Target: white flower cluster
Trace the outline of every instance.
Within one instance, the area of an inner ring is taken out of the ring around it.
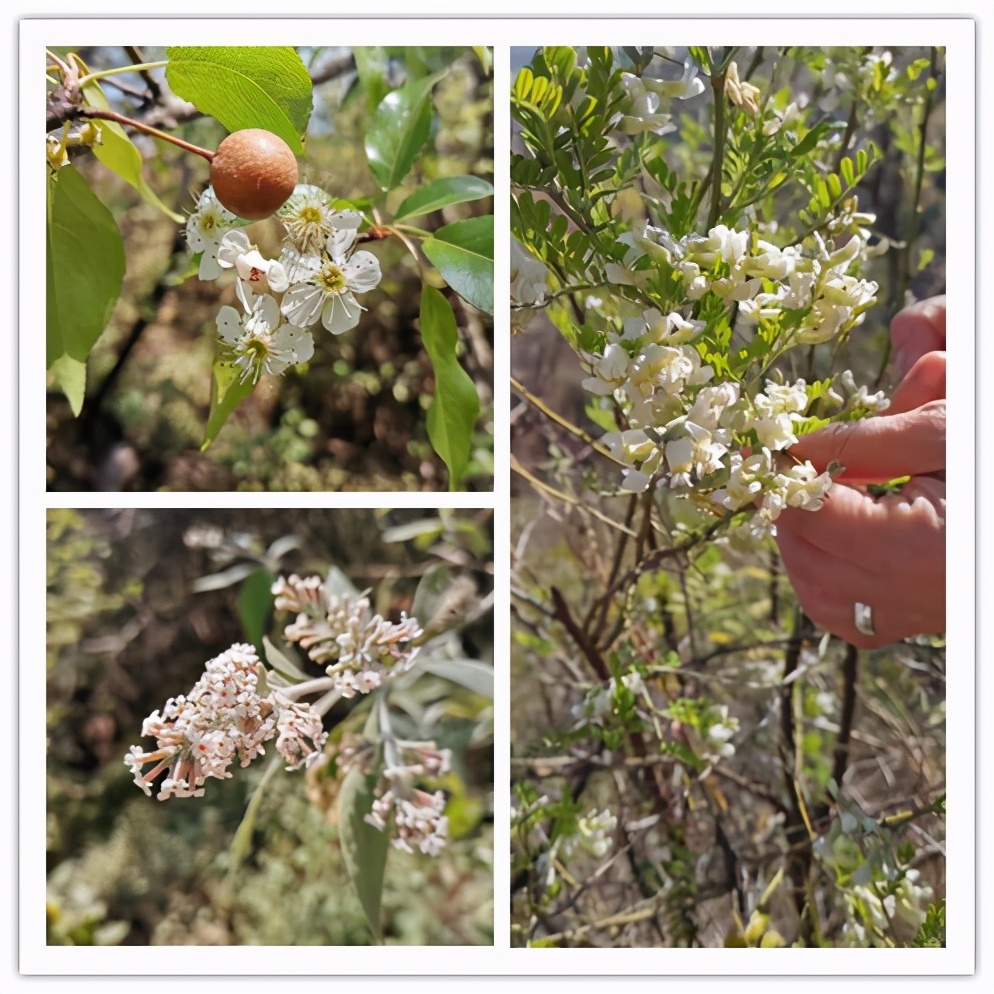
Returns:
[[[663,135],[676,130],[671,116],[664,107],[663,100],[685,100],[698,95],[704,91],[703,81],[697,76],[697,66],[690,60],[686,60],[682,78],[675,80],[665,80],[654,77],[648,69],[639,75],[624,71],[620,77],[620,84],[624,91],[622,107],[614,122],[614,128],[626,135],[636,135],[648,132]]]
[[[448,834],[448,820],[444,813],[446,802],[443,791],[428,792],[415,786],[419,778],[426,777],[437,778],[450,770],[450,754],[448,749],[438,750],[433,742],[421,743],[394,742],[396,755],[392,763],[388,762],[374,791],[375,795],[371,813],[365,816],[365,821],[385,833],[392,820],[393,830],[391,841],[392,847],[411,853],[417,851],[430,856],[438,855],[446,845]]]
[[[237,218],[222,207],[208,186],[186,223],[186,239],[192,251],[202,253],[198,273],[202,280],[216,280],[224,269],[233,269],[237,275],[236,293],[244,313],[231,306],[222,307],[216,320],[220,339],[229,347],[242,382],[256,382],[262,374],[280,375],[289,367],[310,360],[315,346],[309,329],[319,323],[330,333],[338,335],[356,326],[364,309],[354,295],[368,292],[378,285],[382,276],[376,255],[355,247],[361,216],[356,210],[334,208],[332,198],[320,187],[302,183],[276,214],[286,231],[279,260],[266,259],[241,228]]]
[[[914,868],[904,871],[896,882],[888,878],[897,875],[884,863],[881,869],[883,879],[858,884],[845,892],[847,915],[842,931],[842,945],[859,947],[893,945],[888,936],[899,922],[903,922],[903,928],[915,934],[926,919],[928,906],[934,896],[931,887],[921,882],[920,872]],[[861,877],[869,877],[868,867],[864,867],[856,873]]]
[[[416,619],[402,615],[400,623],[393,623],[372,612],[366,595],[352,596],[334,594],[327,590],[319,577],[302,578],[292,574],[288,579],[280,577],[273,586],[276,609],[297,612],[297,620],[285,627],[284,633],[288,641],[300,644],[310,658],[320,663],[328,663],[326,673],[335,680],[335,689],[345,698],[368,693],[412,667],[419,647],[409,644],[423,633]]]
[[[263,667],[252,646],[238,643],[205,665],[205,671],[188,695],[168,700],[161,713],[157,710],[146,718],[141,734],[156,738],[156,748],[149,753],[133,745],[123,762],[133,771],[135,783],[150,797],[152,781],[167,768],[169,773],[160,785],[157,798],[202,796],[207,777],[222,779],[232,776],[229,767],[237,756],[243,768],[264,751],[263,744],[277,735],[276,749],[292,769],[311,763],[319,754],[327,738],[319,717],[311,712],[308,705],[290,701],[274,689],[264,696],[259,693],[259,671]],[[151,770],[142,773],[143,765],[155,763]]]
[[[655,480],[667,480],[672,488],[696,488],[725,510],[734,511],[762,502],[751,527],[754,537],[775,532],[774,520],[786,506],[818,510],[832,482],[829,474],[816,472],[810,463],[789,465],[789,457],[775,455],[797,442],[796,426],[805,419],[810,400],[805,380],[783,383],[767,378],[764,389],[751,397],[735,380],[712,383],[714,372],[693,343],[706,323],[649,309],[640,316],[625,318],[622,332],[610,331],[602,354],[583,354],[592,374],[582,384],[591,393],[614,398],[626,415],[630,428],[606,434],[602,440],[616,458],[628,466],[622,488],[641,493]],[[859,324],[878,287],[846,272],[862,252],[863,241],[858,234],[832,251],[816,236],[818,258],[804,257],[799,244],[781,249],[746,232],[716,225],[706,236],[691,235],[679,240],[666,231],[647,225],[633,237],[626,265],[643,255],[672,269],[692,302],[713,293],[748,323],[778,328],[777,349],[823,342]],[[826,393],[829,400],[866,413],[885,409],[883,395],[856,389],[850,378],[842,380],[850,394],[848,402],[834,390]],[[618,265],[608,275],[616,282],[628,281]]]
[[[610,851],[613,833],[617,826],[617,818],[608,808],[600,812],[593,808],[588,814],[577,819],[577,833],[561,839],[558,848],[558,853],[566,861],[579,849],[583,849],[598,859],[602,858]]]

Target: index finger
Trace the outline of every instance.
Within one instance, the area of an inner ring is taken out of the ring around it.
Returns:
[[[940,295],[919,302],[900,311],[894,318],[891,324],[890,333],[893,350],[892,364],[899,378],[903,378],[920,358],[928,352],[945,350],[946,336],[946,295]]]

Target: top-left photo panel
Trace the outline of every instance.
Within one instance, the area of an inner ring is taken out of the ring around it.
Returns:
[[[493,487],[493,74],[490,48],[247,46],[166,48],[140,44],[123,47],[50,47],[44,53],[47,93],[47,186],[46,291],[47,488],[51,491],[491,491]]]

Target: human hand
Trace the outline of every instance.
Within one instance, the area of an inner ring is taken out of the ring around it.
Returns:
[[[817,513],[787,508],[777,520],[777,540],[786,570],[804,610],[815,623],[863,649],[881,645],[915,634],[941,632],[945,626],[945,354],[931,349],[944,341],[944,298],[940,307],[927,308],[928,300],[908,310],[916,312],[894,321],[895,364],[903,348],[905,358],[925,349],[908,368],[885,414],[856,423],[835,425],[803,437],[790,453],[822,470],[834,459],[846,468]],[[900,492],[876,499],[856,485],[889,480],[902,476],[913,477]],[[855,604],[871,606],[873,636],[856,630]]]

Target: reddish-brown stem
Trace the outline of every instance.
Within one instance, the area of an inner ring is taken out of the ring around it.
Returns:
[[[87,118],[106,120],[136,129],[159,139],[173,144],[185,150],[201,156],[209,162],[213,161],[215,153],[211,151],[192,144],[160,130],[112,111],[89,107],[84,107],[80,115]]]

